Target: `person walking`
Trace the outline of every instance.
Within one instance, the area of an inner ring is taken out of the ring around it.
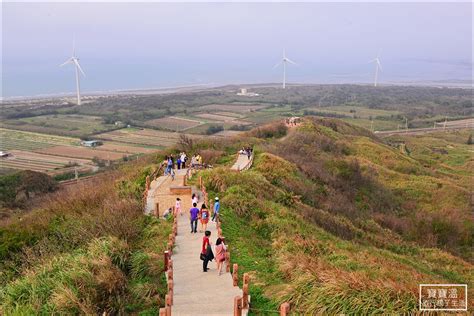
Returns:
[[[199,215],[200,220],[201,224],[201,230],[199,231],[206,231],[208,222],[209,220],[209,211],[204,203],[203,205],[202,203],[201,209]]]
[[[179,197],[176,199],[175,208],[175,216],[180,215],[182,215],[181,210],[181,201]]]
[[[195,203],[197,204],[199,200],[198,196],[194,193],[192,195],[192,201],[193,205]]]
[[[220,277],[221,273],[223,264],[225,260],[226,247],[222,239],[221,238],[217,238],[215,246],[216,259],[218,274]]]
[[[173,164],[172,158],[170,157],[168,157],[166,171],[165,170],[165,175],[170,175],[171,173],[172,168]]]
[[[200,168],[202,167],[202,161],[203,163],[202,156],[199,154],[197,154],[197,162]]]
[[[212,221],[215,221],[217,224],[217,222],[219,219],[220,202],[218,197],[215,197],[215,201],[213,209],[213,214]]]
[[[177,169],[180,170],[181,168],[181,158],[182,157],[178,156],[177,161]]]
[[[191,233],[197,233],[197,225],[199,210],[196,203],[193,203],[193,207],[190,210],[190,219],[191,229]]]
[[[187,157],[185,152],[182,152],[181,157],[182,170],[183,169],[184,169],[186,165]]]
[[[213,260],[214,259],[214,255],[212,251],[212,247],[211,246],[209,237],[211,236],[211,232],[209,231],[205,231],[205,234],[203,238],[202,245],[201,254],[200,256],[203,261],[203,272],[207,272],[208,268],[208,262]]]

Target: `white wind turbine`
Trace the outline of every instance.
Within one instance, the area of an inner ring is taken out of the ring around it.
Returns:
[[[375,63],[375,74],[374,83],[374,87],[377,87],[378,79],[378,74],[379,70],[382,71],[382,69],[379,57],[380,53],[380,51],[377,55],[377,57],[371,61],[371,63]]]
[[[294,65],[298,65],[297,64],[288,58],[287,59],[285,51],[284,49],[282,60],[273,67],[274,68],[276,68],[282,64],[283,64],[283,81],[282,86],[284,90],[286,87],[286,64],[289,63]]]
[[[70,57],[67,61],[60,65],[60,67],[61,67],[67,64],[73,64],[75,67],[76,84],[77,104],[81,106],[80,90],[80,86],[79,73],[80,71],[85,78],[85,74],[82,69],[79,63],[79,59],[76,57],[75,52],[75,41],[73,41],[73,50],[72,57]]]

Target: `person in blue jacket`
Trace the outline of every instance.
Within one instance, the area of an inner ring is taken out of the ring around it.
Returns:
[[[219,199],[218,197],[215,197],[215,201],[214,205],[212,221],[218,221],[218,217],[220,208],[220,204]]]

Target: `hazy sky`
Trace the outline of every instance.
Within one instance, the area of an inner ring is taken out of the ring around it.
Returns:
[[[232,83],[281,82],[282,69],[272,69],[281,57],[284,47],[289,57],[300,65],[288,67],[288,82],[367,82],[372,80],[374,68],[369,62],[379,51],[383,70],[380,76],[380,82],[456,79],[472,79],[472,3],[403,3],[388,3],[174,3],[3,3],[2,18],[2,83],[3,97],[68,92],[75,90],[73,66],[57,67],[72,54],[72,40],[76,38],[76,51],[87,77],[81,80],[83,92],[118,89],[152,88],[203,83]]]

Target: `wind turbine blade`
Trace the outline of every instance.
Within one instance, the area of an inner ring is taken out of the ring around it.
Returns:
[[[75,60],[74,58],[74,63],[78,68],[84,77],[86,76],[79,63],[76,58]]]
[[[65,62],[64,63],[59,65],[61,67],[68,64],[72,62],[72,58],[69,59]]]
[[[281,65],[283,62],[283,60],[279,62],[272,68],[274,69]]]
[[[294,65],[298,65],[298,64],[291,60],[287,58],[286,57],[286,61],[287,61],[292,64]]]

